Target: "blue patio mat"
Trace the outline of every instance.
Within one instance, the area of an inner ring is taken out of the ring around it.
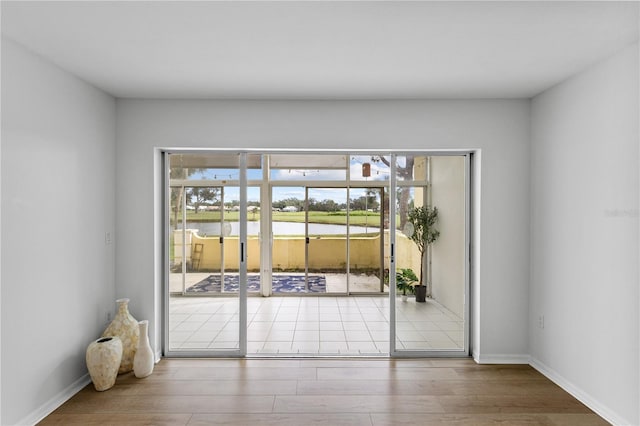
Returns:
[[[326,292],[326,280],[324,276],[320,275],[309,275],[309,291],[305,289],[305,275],[278,275],[272,276],[272,285],[273,293],[322,293]],[[221,278],[219,274],[210,276],[188,288],[186,293],[221,293]],[[239,275],[224,274],[224,292],[238,292],[239,280]],[[248,292],[258,292],[260,284],[260,275],[248,275],[247,280],[247,286]]]

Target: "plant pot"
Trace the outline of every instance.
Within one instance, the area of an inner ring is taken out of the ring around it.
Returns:
[[[426,302],[426,286],[422,285],[423,286],[416,286],[415,289],[416,302]]]
[[[116,336],[120,338],[123,350],[119,373],[125,373],[133,370],[133,362],[139,341],[139,328],[138,321],[128,312],[128,305],[129,299],[118,299],[116,301],[118,308],[117,312],[112,322],[103,333],[102,337]]]
[[[121,340],[117,337],[105,337],[92,342],[88,347],[86,351],[86,364],[94,386],[97,391],[104,391],[110,389],[115,383],[121,362],[123,349]]]
[[[408,296],[403,294],[402,296],[401,294],[401,298],[402,302],[406,302],[408,297]]]

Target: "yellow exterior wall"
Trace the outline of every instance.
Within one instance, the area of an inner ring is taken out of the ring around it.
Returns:
[[[203,244],[203,251],[198,270],[211,271],[220,270],[221,258],[221,246],[219,237],[204,237],[194,234],[192,240],[191,250],[195,250],[196,244]],[[239,263],[239,250],[237,237],[224,237],[224,266],[225,270],[230,271],[237,270]],[[260,267],[260,250],[258,238],[249,238],[247,242],[247,261],[248,259],[247,267],[249,271],[259,271]]]
[[[347,239],[343,237],[323,237],[319,239],[311,239],[309,250],[309,266],[310,270],[346,271],[346,256]],[[305,237],[276,237],[273,241],[272,256],[274,270],[305,270]],[[350,269],[378,269],[380,264],[380,235],[372,237],[356,237],[350,239]],[[218,237],[201,237],[193,230],[187,237],[187,261],[191,261],[197,244],[202,244],[202,254],[198,269],[204,271],[213,271],[220,270],[221,254],[221,246]],[[414,244],[400,233],[397,233],[397,263],[400,268],[410,267],[418,273],[419,258]],[[224,269],[230,271],[237,270],[239,262],[238,237],[224,237]],[[260,271],[260,242],[258,238],[248,238],[248,271]],[[176,238],[174,247],[176,263],[180,263],[182,247],[180,238]],[[388,268],[388,238],[385,238],[385,267]],[[181,234],[177,232],[176,237]]]
[[[374,237],[359,237],[350,239],[350,269],[380,269],[380,236],[378,235]]]
[[[421,261],[419,252],[415,243],[412,241],[401,232],[397,231],[396,234],[396,268],[399,269],[409,268],[413,270],[416,276],[420,277],[420,269]]]

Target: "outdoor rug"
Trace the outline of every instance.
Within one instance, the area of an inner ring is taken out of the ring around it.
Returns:
[[[305,289],[305,275],[273,275],[272,280],[272,285],[273,293],[322,293],[326,292],[326,281],[324,276],[318,275],[309,275],[309,291]],[[211,292],[216,293],[221,293],[221,282],[220,275],[210,275],[210,276],[188,288],[186,293],[204,293]],[[224,288],[225,292],[238,292],[239,280],[239,275],[224,274]],[[260,275],[247,275],[248,285],[248,292],[258,292],[260,283]]]

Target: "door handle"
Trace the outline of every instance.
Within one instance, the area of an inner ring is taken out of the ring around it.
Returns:
[[[306,244],[309,244],[310,242],[310,238],[308,237],[306,237]]]

